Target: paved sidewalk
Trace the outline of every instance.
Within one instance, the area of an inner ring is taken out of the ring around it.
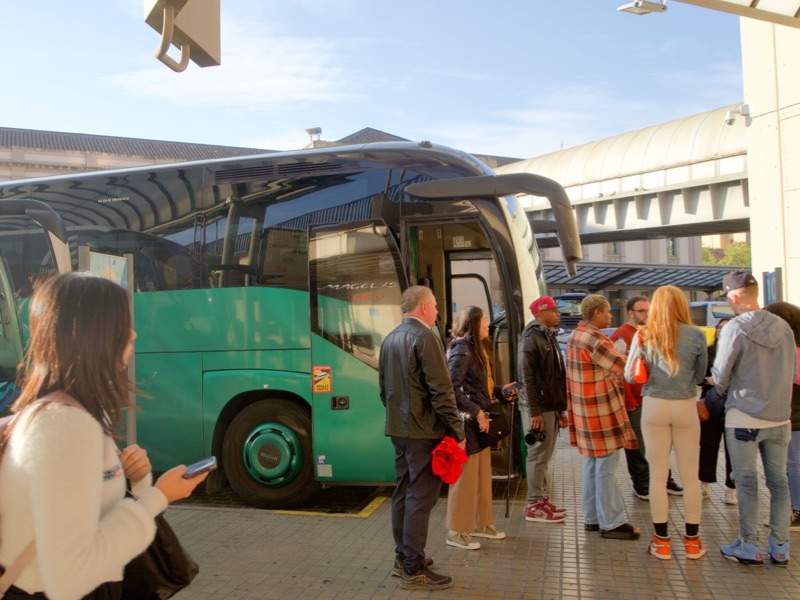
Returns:
[[[170,509],[167,516],[202,570],[193,585],[174,597],[178,600],[346,599],[351,600],[392,598],[489,599],[687,599],[696,600],[741,598],[800,599],[800,533],[792,533],[796,555],[790,567],[746,567],[721,558],[717,546],[737,536],[737,507],[724,505],[722,484],[712,485],[712,499],[704,501],[702,533],[710,554],[697,562],[685,560],[681,543],[675,544],[673,561],[659,561],[645,553],[650,530],[648,504],[633,497],[624,463],[618,474],[631,520],[643,529],[643,538],[637,542],[606,540],[583,530],[580,508],[580,460],[575,451],[560,444],[554,460],[554,500],[571,510],[565,524],[556,525],[526,523],[522,518],[524,503],[518,499],[512,502],[510,519],[503,519],[504,502],[495,501],[496,524],[510,535],[505,541],[484,541],[480,551],[466,552],[445,546],[444,520],[446,501],[440,501],[432,514],[428,550],[440,571],[454,576],[454,588],[432,593],[401,591],[398,579],[390,576],[393,556],[390,528],[390,509],[388,499],[368,518],[303,516],[280,514],[255,509],[186,506]],[[671,496],[671,531],[676,543],[682,529],[682,500]],[[767,491],[762,494],[762,513],[767,514]],[[765,546],[768,529],[760,533]]]

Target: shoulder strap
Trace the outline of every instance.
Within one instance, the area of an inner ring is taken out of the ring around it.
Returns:
[[[31,541],[17,558],[3,574],[0,578],[0,598],[4,597],[9,588],[14,584],[24,570],[33,559],[36,553],[35,548],[35,541]]]

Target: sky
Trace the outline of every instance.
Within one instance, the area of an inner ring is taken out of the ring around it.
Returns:
[[[201,69],[192,63],[184,73],[174,73],[153,58],[160,36],[144,22],[143,0],[29,0],[17,2],[0,0],[0,75],[0,126],[278,149],[300,148],[309,141],[305,128],[321,126],[323,139],[335,140],[368,126],[414,140],[428,140],[473,152],[526,158],[742,101],[739,18],[673,1],[665,14],[638,17],[615,10],[622,0],[407,0],[401,3],[384,0],[222,0],[222,66]]]

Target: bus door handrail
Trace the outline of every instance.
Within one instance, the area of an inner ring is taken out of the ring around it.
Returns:
[[[553,180],[530,173],[512,173],[513,174],[476,176],[443,179],[411,184],[405,188],[406,193],[420,198],[431,199],[494,197],[522,194],[547,197],[554,213],[557,235],[564,257],[565,267],[570,277],[577,273],[576,263],[583,258],[581,245],[576,218],[570,201],[563,187]]]

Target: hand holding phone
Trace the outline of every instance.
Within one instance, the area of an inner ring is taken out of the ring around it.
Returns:
[[[188,498],[196,487],[206,479],[208,472],[197,473],[190,479],[184,478],[188,468],[183,465],[179,465],[169,470],[161,475],[155,483],[155,487],[161,491],[169,503]]]
[[[187,467],[185,473],[181,476],[185,479],[191,479],[201,474],[209,472],[217,468],[217,461],[216,457],[212,456],[207,458],[206,458],[192,464]]]

